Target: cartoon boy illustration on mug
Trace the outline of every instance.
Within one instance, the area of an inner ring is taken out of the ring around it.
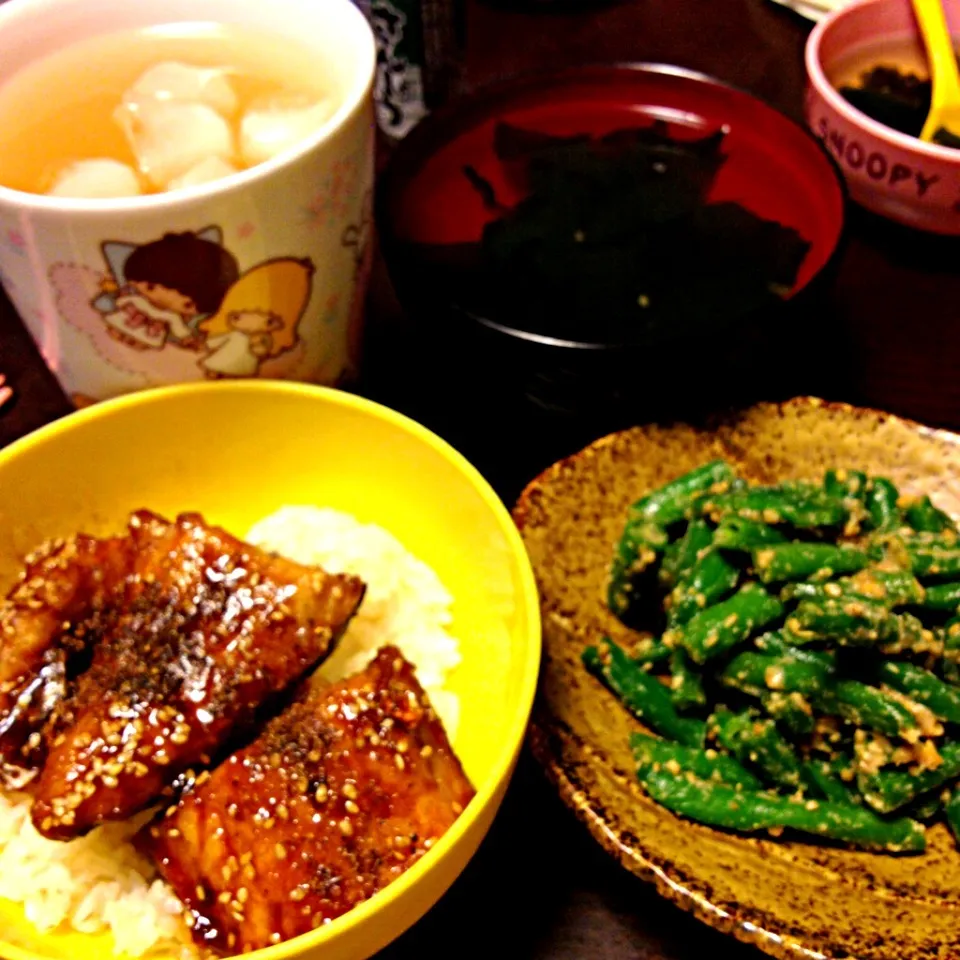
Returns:
[[[297,326],[310,299],[314,266],[309,259],[280,258],[261,263],[244,273],[225,294],[217,312],[200,322],[200,332],[204,337],[206,354],[198,363],[208,378],[257,376],[262,361],[292,350],[298,341]]]
[[[138,350],[161,350],[169,343],[188,349],[195,349],[201,344],[196,322],[218,309],[227,291],[240,275],[236,258],[222,246],[215,227],[204,232],[167,233],[158,240],[134,247],[124,244],[104,244],[104,256],[112,269],[103,293],[92,305],[101,312],[109,334],[121,343]]]

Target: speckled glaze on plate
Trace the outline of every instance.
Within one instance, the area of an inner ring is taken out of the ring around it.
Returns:
[[[548,469],[527,487],[513,512],[534,565],[541,596],[544,644],[541,687],[531,732],[533,750],[564,798],[602,845],[633,873],[656,884],[660,892],[704,921],[777,957],[873,960],[954,960],[960,956],[960,857],[944,826],[929,830],[929,851],[921,857],[888,857],[834,847],[738,836],[684,821],[647,799],[635,781],[627,735],[641,726],[580,666],[581,648],[604,633],[623,640],[630,634],[606,609],[603,596],[609,560],[629,504],[650,489],[714,457],[725,457],[753,482],[820,476],[828,465],[856,467],[891,477],[905,492],[930,493],[941,507],[960,516],[960,436],[868,410],[801,397],[783,404],[763,404],[705,430],[687,426],[643,426],[606,437]]]

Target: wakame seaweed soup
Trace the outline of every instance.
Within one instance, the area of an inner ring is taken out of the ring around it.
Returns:
[[[711,203],[706,199],[725,160],[723,131],[693,140],[671,138],[666,123],[656,122],[650,127],[617,130],[597,139],[586,135],[560,138],[500,123],[495,129],[494,151],[510,176],[524,186],[524,199],[512,208],[502,208],[491,185],[469,167],[463,172],[488,207],[500,215],[485,227],[479,247],[457,298],[467,309],[528,332],[554,338],[593,342],[641,342],[703,325],[750,314],[782,298],[792,288],[810,244],[794,230],[762,218],[733,202]]]

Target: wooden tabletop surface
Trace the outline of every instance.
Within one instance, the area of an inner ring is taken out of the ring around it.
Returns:
[[[714,953],[735,960],[760,955],[701,926],[609,861],[559,803],[528,757],[524,757],[503,809],[481,851],[439,906],[383,954],[388,959],[482,957],[684,960]],[[466,78],[470,87],[524,71],[603,61],[668,62],[703,71],[751,91],[800,120],[803,88],[802,48],[810,24],[765,0],[631,0],[603,5],[593,0],[563,11],[546,1],[525,12],[512,5],[474,5],[469,9]],[[821,391],[833,399],[864,403],[940,426],[960,427],[960,242],[918,235],[854,210],[849,217],[849,238],[834,286],[821,309],[827,312],[822,345],[825,358],[843,342],[853,345],[850,357]],[[8,302],[0,296],[0,368],[16,391],[15,401],[0,412],[0,447],[70,410],[69,405],[44,366]],[[371,294],[368,370],[359,390],[431,422],[431,408],[442,408],[444,397],[428,389],[414,395],[403,389],[407,322],[393,299],[381,266]],[[526,459],[508,445],[477,445],[475,459],[508,502],[536,466],[577,447],[582,438],[560,431]],[[471,437],[454,438],[471,457]]]

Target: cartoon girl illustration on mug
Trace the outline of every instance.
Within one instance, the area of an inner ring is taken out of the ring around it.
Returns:
[[[298,325],[310,299],[314,267],[309,259],[280,258],[261,263],[244,273],[225,294],[216,313],[200,322],[199,329],[205,340],[206,353],[198,363],[209,379],[257,376],[262,361],[273,358],[293,349],[298,342]]]

